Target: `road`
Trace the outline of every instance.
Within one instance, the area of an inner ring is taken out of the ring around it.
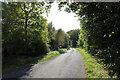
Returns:
[[[64,53],[56,56],[52,58],[42,62],[36,64],[32,66],[28,66],[21,69],[19,69],[3,74],[3,77],[6,78],[85,78],[86,76],[85,70],[84,67],[84,63],[82,59],[81,55],[78,50],[74,49],[75,48],[71,48]]]

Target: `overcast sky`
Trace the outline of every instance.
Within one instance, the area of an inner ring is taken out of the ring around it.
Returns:
[[[52,7],[49,14],[47,20],[48,18],[48,22],[51,22],[52,21],[54,25],[54,26],[56,29],[60,29],[60,28],[66,32],[71,30],[74,29],[80,29],[80,22],[79,22],[77,17],[73,17],[75,16],[75,14],[66,12],[64,10],[60,11],[58,9],[58,5],[55,1],[52,5]]]

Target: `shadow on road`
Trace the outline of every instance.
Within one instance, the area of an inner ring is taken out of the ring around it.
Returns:
[[[33,65],[29,65],[31,66],[27,66],[17,69],[16,69],[12,71],[7,72],[2,74],[3,79],[10,78],[19,78],[25,75],[28,75],[29,72],[30,74],[31,68]]]

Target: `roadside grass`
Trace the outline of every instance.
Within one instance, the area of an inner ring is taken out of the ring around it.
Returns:
[[[58,49],[59,52],[62,53],[66,51],[68,49],[66,48],[61,48],[63,49]]]
[[[39,59],[36,63],[46,60],[55,56],[61,53],[57,51],[52,51],[48,53],[46,54],[48,55],[44,55],[43,58]]]
[[[36,57],[32,57],[18,56],[10,56],[6,58],[3,58],[2,63],[2,71],[5,72],[19,68],[26,66],[32,65],[40,62],[48,59],[60,54],[61,53],[67,50],[68,49],[64,50],[66,49],[60,49],[60,51],[51,51],[47,53],[46,54],[46,55]]]
[[[100,62],[102,61],[94,57],[90,54],[85,51],[86,50],[79,48],[75,48],[78,49],[81,53],[82,57],[84,61],[85,68],[87,76],[85,77],[88,78],[110,78],[110,75],[109,77],[108,72],[104,63],[102,62]]]

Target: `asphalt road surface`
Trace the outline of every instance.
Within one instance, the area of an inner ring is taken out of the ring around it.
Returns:
[[[78,50],[74,49],[75,48],[71,48],[64,53],[56,56],[52,58],[45,61],[43,61],[32,66],[28,66],[23,68],[14,70],[15,71],[8,72],[3,74],[3,78],[85,78],[86,76],[86,75],[84,67],[84,63],[82,59],[81,55]]]

